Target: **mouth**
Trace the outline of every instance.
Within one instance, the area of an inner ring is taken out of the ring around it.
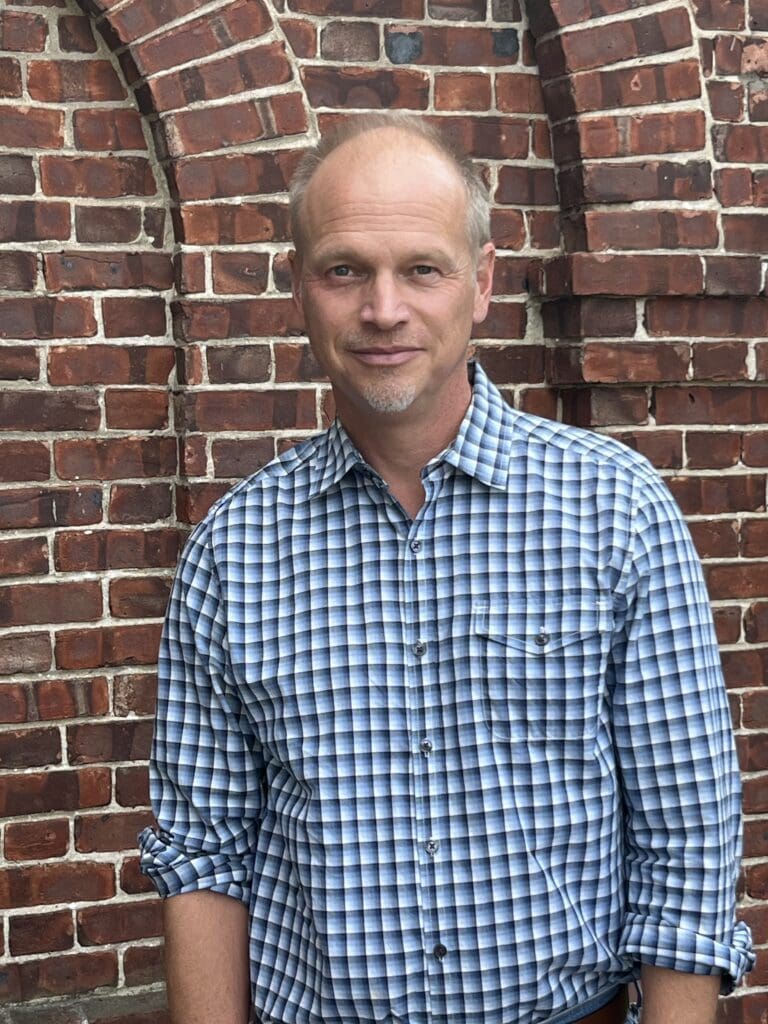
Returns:
[[[350,350],[351,356],[368,365],[379,366],[398,366],[410,361],[421,353],[421,349],[414,347],[379,347],[371,346],[369,347]]]

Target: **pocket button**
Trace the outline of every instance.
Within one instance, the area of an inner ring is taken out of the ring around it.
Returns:
[[[548,632],[542,627],[539,632],[535,638],[535,642],[537,646],[542,647],[546,646],[550,640],[550,636]]]

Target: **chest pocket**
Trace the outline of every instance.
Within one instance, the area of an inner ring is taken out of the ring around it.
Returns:
[[[471,644],[475,679],[482,688],[487,724],[494,735],[507,740],[566,739],[587,739],[596,735],[610,644],[612,620],[610,602],[598,600],[574,604],[541,607],[534,602],[491,600],[478,602],[473,606]]]

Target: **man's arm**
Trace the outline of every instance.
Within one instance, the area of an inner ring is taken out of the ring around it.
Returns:
[[[721,981],[720,975],[712,976],[688,974],[643,963],[641,976],[643,999],[642,1024],[713,1024]]]
[[[247,907],[240,901],[218,893],[203,891],[172,897],[164,901],[165,956],[167,985],[171,1024],[246,1024],[249,1012],[249,976],[247,930]]]

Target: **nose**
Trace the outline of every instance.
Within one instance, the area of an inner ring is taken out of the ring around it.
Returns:
[[[389,273],[381,273],[372,277],[366,291],[360,315],[363,322],[374,326],[381,330],[391,330],[410,320],[410,314],[401,294],[401,286],[396,277]]]

